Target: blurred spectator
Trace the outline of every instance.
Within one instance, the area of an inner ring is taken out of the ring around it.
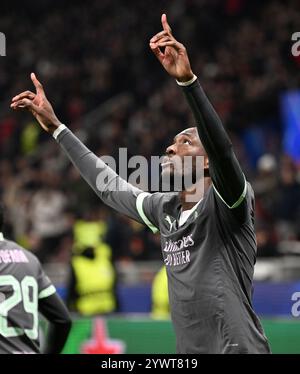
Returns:
[[[256,226],[257,251],[257,257],[274,257],[279,255],[278,248],[277,239],[274,229],[271,225],[266,223],[258,222]]]
[[[59,243],[62,239],[69,229],[68,221],[65,212],[67,203],[67,199],[63,192],[57,189],[58,180],[56,175],[44,172],[41,177],[42,187],[33,196],[30,207],[31,211],[32,235],[38,237],[40,241],[39,247],[36,253],[42,263],[50,259],[48,258],[54,255]]]
[[[93,220],[94,217],[90,215],[89,220],[78,220],[74,226],[74,244],[75,252],[71,260],[70,276],[67,296],[69,308],[74,311],[82,315],[108,314],[117,310],[117,301],[115,289],[116,283],[116,275],[112,257],[111,248],[103,241],[103,237],[107,228],[105,222],[100,220]]]
[[[69,309],[73,311],[85,316],[92,315],[113,313],[117,308],[117,303],[115,291],[115,286],[116,278],[115,271],[110,258],[109,251],[107,251],[106,244],[102,243],[97,248],[87,247],[79,254],[74,255],[71,260],[71,271],[67,296]]]
[[[287,157],[283,157],[281,161],[280,168],[280,180],[278,196],[276,203],[276,211],[277,217],[279,221],[285,221],[290,223],[299,221],[300,217],[300,184],[297,179],[297,170],[295,165],[292,160]]]
[[[165,266],[163,266],[157,273],[154,278],[152,284],[152,309],[151,314],[152,318],[159,319],[166,319],[170,318],[170,308],[169,304],[168,285],[167,275]]]
[[[276,196],[278,189],[279,182],[277,172],[277,164],[276,160],[274,156],[270,154],[265,154],[260,157],[257,163],[257,174],[255,180],[254,178],[253,187],[255,192],[256,202],[256,215],[257,219],[268,221],[272,221],[274,218],[273,214],[275,206]]]

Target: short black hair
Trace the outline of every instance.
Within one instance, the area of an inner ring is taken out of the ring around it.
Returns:
[[[4,225],[4,207],[2,203],[0,201],[0,232],[2,232]]]

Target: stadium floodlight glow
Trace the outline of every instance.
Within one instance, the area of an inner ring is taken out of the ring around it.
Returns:
[[[5,55],[6,57],[6,37],[4,33],[0,32],[0,56],[4,57]]]

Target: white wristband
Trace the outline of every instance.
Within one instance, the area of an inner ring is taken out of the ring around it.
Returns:
[[[54,138],[55,139],[57,139],[58,135],[65,129],[67,128],[64,124],[60,124],[62,125],[58,125],[60,126],[54,131],[52,135]]]
[[[192,79],[189,79],[191,80],[185,82],[181,82],[177,80],[176,81],[179,86],[188,86],[195,82],[197,80],[197,76],[194,74]]]

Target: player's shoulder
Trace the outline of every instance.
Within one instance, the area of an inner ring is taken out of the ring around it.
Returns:
[[[39,261],[37,257],[30,251],[26,249],[14,241],[5,239],[4,244],[5,245],[1,248],[11,251],[17,251],[18,253],[14,252],[14,256],[17,256],[18,254],[19,253],[19,255],[25,257],[28,261],[28,262],[37,264],[38,265],[39,265]]]
[[[176,199],[177,202],[178,198],[178,192],[158,192],[151,194],[151,199],[153,203],[154,206],[158,208],[161,207],[165,206],[169,204],[173,204]]]
[[[152,205],[153,205],[157,206],[162,204],[167,203],[173,199],[174,197],[178,195],[178,193],[170,192],[155,192],[153,193],[144,193],[146,198],[146,200],[151,201]]]
[[[255,194],[252,186],[250,182],[248,181],[246,181],[246,193],[244,201],[245,200],[247,204],[247,205],[253,208],[255,204]]]
[[[247,193],[249,196],[254,197],[255,195],[253,188],[250,182],[248,181],[246,181],[247,189]]]
[[[229,206],[220,195],[216,189],[211,185],[205,195],[207,195],[207,199],[213,201],[222,202],[223,204],[231,209],[242,204],[243,203],[253,203],[254,201],[255,196],[254,191],[250,182],[245,179],[244,189],[236,202],[233,207],[229,207]]]
[[[232,205],[227,204],[215,188],[209,190],[207,204],[210,213],[214,214],[218,211],[222,220],[223,218],[225,223],[234,225],[253,221],[254,214],[255,208],[255,198],[254,191],[249,181],[245,180],[244,188],[236,202]]]

